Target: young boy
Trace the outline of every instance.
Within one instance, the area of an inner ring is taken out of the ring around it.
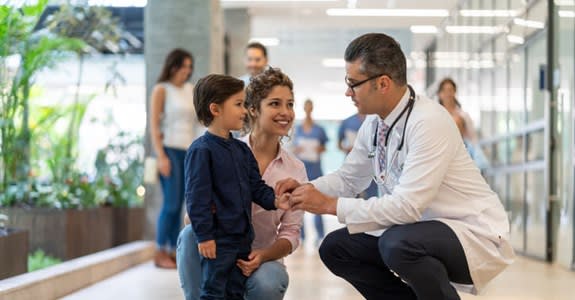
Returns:
[[[198,241],[198,247],[201,257],[202,274],[201,299],[244,299],[246,278],[236,264],[238,259],[248,260],[254,235],[251,219],[251,200],[267,210],[282,209],[289,209],[289,200],[287,194],[276,200],[273,189],[266,185],[261,178],[256,160],[246,144],[232,137],[231,131],[242,129],[247,112],[244,106],[244,88],[243,81],[225,75],[208,75],[198,81],[194,91],[194,104],[198,120],[209,128],[207,132],[193,143],[188,150],[185,160],[185,196],[187,212]]]

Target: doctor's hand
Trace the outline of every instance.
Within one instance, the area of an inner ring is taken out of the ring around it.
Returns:
[[[305,184],[295,189],[291,194],[290,201],[292,209],[300,209],[311,213],[320,214],[328,214],[337,215],[337,198],[331,197],[322,193],[315,188],[312,184]]]
[[[290,192],[302,185],[296,180],[292,178],[287,178],[277,182],[274,189],[275,191],[276,196],[286,194],[284,193]]]
[[[290,209],[291,208],[290,201],[290,196],[292,196],[288,193],[283,193],[281,196],[277,197],[276,198],[274,203],[276,208],[279,209],[286,210],[286,211]]]

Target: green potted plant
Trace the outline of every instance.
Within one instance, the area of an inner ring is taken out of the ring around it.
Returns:
[[[51,121],[45,121],[40,128],[33,126],[32,140],[36,146],[33,153],[35,160],[45,162],[45,166],[34,166],[38,173],[45,173],[45,176],[33,176],[30,185],[29,197],[21,200],[21,193],[7,199],[18,199],[9,203],[8,211],[17,227],[30,229],[30,249],[42,249],[48,254],[66,260],[103,250],[112,247],[112,209],[104,206],[105,202],[104,187],[96,184],[94,178],[74,168],[68,169],[69,160],[75,161],[77,154],[77,133],[84,117],[88,102],[73,103],[71,106],[39,107],[40,112],[32,111],[40,120],[48,119],[43,114],[51,115],[56,111],[60,115]],[[70,137],[67,130],[57,130],[58,127],[66,128],[72,119],[71,111],[79,112],[78,118],[74,120],[73,133]],[[72,151],[71,158],[66,153],[71,144]]]
[[[101,187],[104,192],[106,203],[112,207],[113,211],[113,244],[117,245],[141,239],[143,235],[143,229],[145,214],[143,206],[143,197],[145,193],[145,189],[143,186],[143,157],[144,151],[141,136],[135,136],[125,132],[120,132],[116,137],[112,138],[106,147],[99,150],[97,156],[95,164],[97,172],[96,181],[96,185]]]
[[[122,30],[117,19],[105,7],[63,5],[54,13],[47,17],[42,30],[38,23],[48,1],[42,0],[33,5],[28,3],[18,8],[0,4],[0,79],[15,78],[13,82],[3,87],[4,80],[0,80],[0,95],[3,109],[0,115],[0,168],[0,207],[6,207],[13,224],[30,230],[30,244],[32,249],[42,249],[48,254],[61,259],[70,259],[112,247],[112,207],[105,207],[112,197],[119,198],[128,187],[104,184],[93,176],[76,169],[78,134],[87,107],[94,95],[81,94],[84,61],[86,56],[95,53],[121,53],[134,45],[134,39],[124,37],[128,33]],[[70,52],[77,55],[79,72],[73,104],[64,106],[32,106],[29,99],[33,87],[33,75],[44,68],[50,66]],[[22,57],[19,69],[12,72],[6,68],[5,59],[15,55]],[[117,71],[112,81],[123,81]],[[122,38],[129,43],[121,43]]]
[[[38,180],[33,176],[31,166],[32,146],[39,146],[31,143],[34,132],[31,127],[31,116],[35,108],[29,105],[36,75],[40,71],[53,66],[60,60],[84,48],[85,43],[80,39],[61,36],[47,30],[37,30],[39,21],[48,1],[42,0],[34,3],[28,1],[21,7],[6,5],[0,5],[0,107],[0,207],[11,207],[4,210],[11,218],[11,222],[15,227],[28,229],[30,233],[30,242],[32,249],[41,248],[52,254],[64,259],[72,258],[105,249],[111,246],[111,228],[105,228],[112,221],[106,221],[106,216],[111,220],[111,210],[106,208],[85,209],[97,205],[92,186],[81,173],[72,169],[75,138],[74,133],[65,135],[58,141],[53,143],[52,150],[57,150],[59,157],[52,157],[50,168],[53,177],[48,180]],[[70,110],[72,117],[68,124],[69,132],[76,130],[80,123],[83,103],[76,101]],[[52,121],[59,118],[47,118]],[[65,171],[56,174],[59,169]],[[103,231],[99,236],[97,231]]]
[[[10,189],[18,191],[24,198],[28,196],[30,165],[30,105],[29,100],[34,81],[37,73],[47,68],[52,67],[69,53],[76,51],[84,46],[83,42],[77,39],[57,36],[46,31],[36,30],[40,17],[46,6],[47,0],[41,0],[34,4],[27,3],[21,7],[15,7],[8,5],[0,5],[0,108],[0,173],[0,200],[6,201],[4,192]]]
[[[8,216],[4,214],[0,213],[0,273],[0,280],[21,274],[26,273],[27,269],[28,241],[28,232],[25,230],[19,230],[8,227]]]

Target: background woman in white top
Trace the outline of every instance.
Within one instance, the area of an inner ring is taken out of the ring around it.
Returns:
[[[153,90],[151,98],[151,137],[154,149],[157,156],[158,168],[163,194],[163,203],[157,226],[157,251],[155,257],[155,266],[163,268],[176,268],[174,253],[181,224],[181,209],[184,196],[184,173],[183,166],[186,150],[195,138],[197,125],[193,104],[193,86],[188,81],[192,74],[193,68],[193,56],[188,52],[182,49],[174,49],[167,56],[160,76]]]

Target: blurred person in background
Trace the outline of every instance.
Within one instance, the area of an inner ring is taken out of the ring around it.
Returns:
[[[262,44],[258,42],[252,42],[247,45],[245,49],[245,66],[247,73],[239,78],[244,81],[244,85],[247,87],[249,84],[251,78],[263,72],[268,66],[268,57],[267,48]]]
[[[181,211],[184,198],[184,160],[186,151],[196,137],[198,124],[193,104],[193,85],[188,82],[192,75],[194,59],[191,53],[182,49],[174,49],[167,56],[157,83],[153,89],[151,97],[151,104],[150,127],[152,144],[157,157],[157,165],[162,189],[163,201],[157,224],[156,253],[154,259],[155,265],[160,268],[176,269],[175,254],[178,235],[181,225]]]
[[[309,98],[304,102],[304,109],[306,116],[302,124],[296,126],[293,141],[294,152],[299,159],[303,161],[309,180],[313,180],[319,177],[323,176],[321,161],[322,154],[326,151],[326,146],[328,138],[325,130],[312,119],[313,103]],[[314,217],[314,224],[317,234],[316,243],[318,246],[325,235],[323,220],[321,215],[317,214]],[[303,241],[305,238],[305,229],[302,225],[301,235]]]
[[[476,132],[471,118],[467,112],[463,111],[461,104],[456,97],[457,87],[455,82],[450,78],[445,78],[440,82],[437,94],[439,99],[439,103],[445,107],[450,114],[460,131],[468,152],[473,160],[481,170],[482,170],[490,166],[479,144]]]
[[[357,113],[353,115],[342,121],[338,131],[338,148],[346,154],[346,155],[350,153],[356,140],[357,134],[366,116],[362,114]],[[361,198],[367,199],[373,197],[378,197],[378,188],[376,183],[373,180],[369,187],[363,192],[358,195]]]

